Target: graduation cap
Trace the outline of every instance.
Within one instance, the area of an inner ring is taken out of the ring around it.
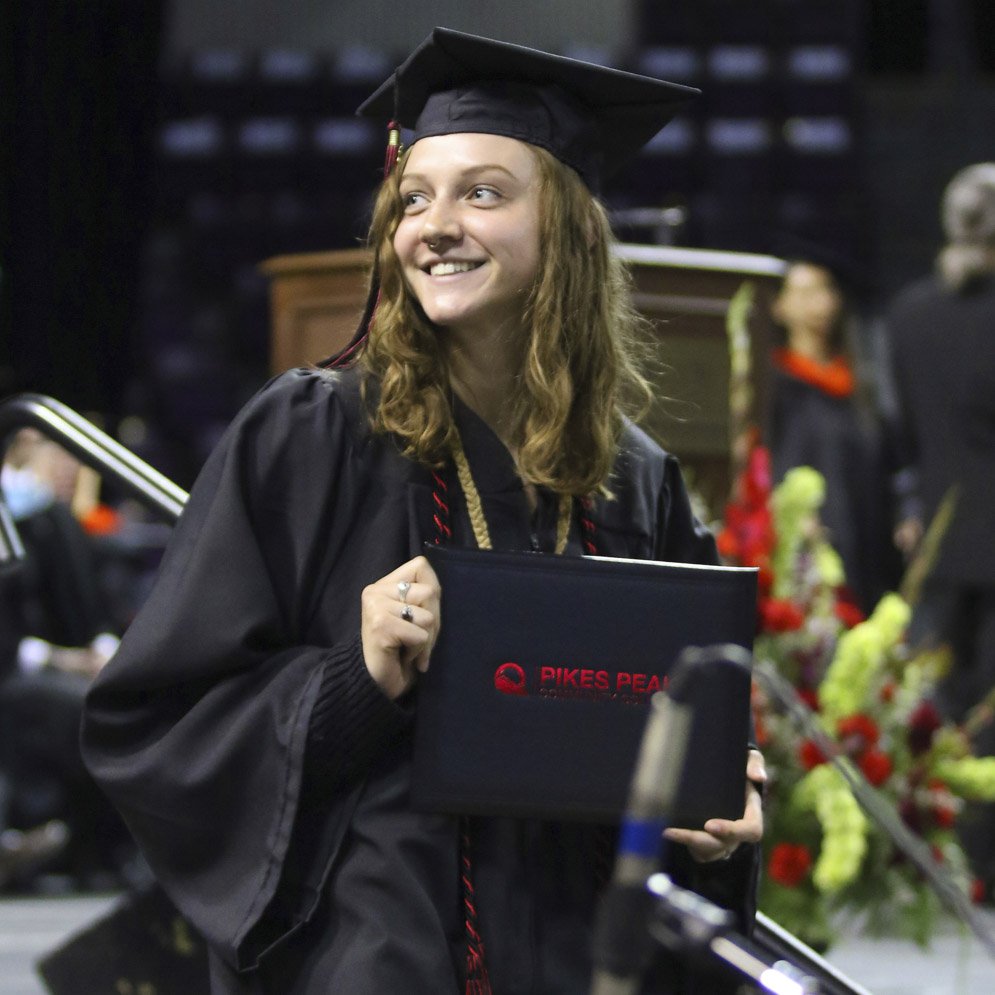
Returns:
[[[835,246],[824,242],[817,242],[799,234],[783,231],[775,234],[771,251],[789,264],[806,264],[816,266],[830,273],[843,294],[849,297],[860,298],[869,290],[866,274],[850,254]]]
[[[542,148],[576,170],[594,192],[600,189],[601,181],[635,155],[670,120],[678,106],[701,93],[692,88],[444,28],[437,28],[356,111],[361,116],[377,118],[414,131],[412,143],[426,137],[465,132],[504,135]]]

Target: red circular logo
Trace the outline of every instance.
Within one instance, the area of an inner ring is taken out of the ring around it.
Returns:
[[[516,695],[527,695],[525,671],[517,664],[510,661],[501,665],[495,673],[494,682],[496,689],[502,693]]]

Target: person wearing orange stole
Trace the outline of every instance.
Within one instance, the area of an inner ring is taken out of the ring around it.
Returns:
[[[790,260],[772,311],[784,340],[772,350],[766,439],[771,452],[773,479],[778,483],[789,469],[798,466],[811,466],[825,478],[826,494],[820,514],[830,540],[842,559],[849,596],[868,615],[894,575],[890,545],[890,503],[882,436],[868,386],[859,378],[851,345],[846,301],[837,269],[817,253]]]

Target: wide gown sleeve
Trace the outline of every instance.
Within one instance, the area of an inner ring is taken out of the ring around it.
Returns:
[[[359,597],[354,580],[336,573],[336,561],[366,495],[363,462],[355,453],[348,422],[331,381],[319,374],[296,371],[271,381],[238,417],[200,475],[165,556],[153,591],[125,636],[118,653],[94,683],[87,700],[82,732],[84,758],[96,780],[119,808],[157,876],[174,901],[226,960],[238,967],[251,966],[258,954],[245,940],[273,902],[289,860],[288,853],[301,807],[301,784],[312,709],[321,696],[323,767],[333,805],[354,790],[356,759],[375,755],[407,719],[378,689],[364,667],[359,636]],[[329,585],[343,605],[321,639],[314,639],[317,594]]]

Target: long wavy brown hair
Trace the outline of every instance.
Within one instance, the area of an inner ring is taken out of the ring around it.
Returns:
[[[508,399],[510,436],[522,479],[560,493],[583,496],[607,490],[624,418],[643,415],[651,399],[650,387],[640,371],[644,359],[647,322],[632,309],[628,271],[612,251],[613,239],[605,210],[574,171],[540,148],[529,146],[538,162],[541,266],[527,299],[515,393]],[[455,428],[452,416],[451,391],[443,330],[429,321],[406,285],[392,242],[404,209],[398,188],[404,165],[403,157],[377,196],[369,237],[380,279],[380,297],[360,364],[380,385],[372,416],[374,430],[395,434],[406,456],[436,468],[447,461]]]

